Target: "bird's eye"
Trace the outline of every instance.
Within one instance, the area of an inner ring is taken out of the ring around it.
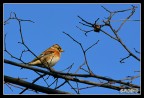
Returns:
[[[59,52],[61,49],[59,46],[58,48]]]

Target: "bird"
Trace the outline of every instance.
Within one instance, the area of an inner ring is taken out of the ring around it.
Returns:
[[[62,51],[63,52],[64,52],[62,48],[57,44],[54,44],[54,45],[47,49],[43,52],[37,57],[27,64],[29,64],[31,66],[44,65],[44,67],[49,68],[53,67],[60,59]]]

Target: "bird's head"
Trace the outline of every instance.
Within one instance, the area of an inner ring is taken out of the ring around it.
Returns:
[[[56,44],[51,47],[59,51],[60,52],[64,52],[62,48],[57,44]]]

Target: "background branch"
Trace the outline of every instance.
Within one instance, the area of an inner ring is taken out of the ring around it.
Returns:
[[[10,77],[8,76],[4,76],[4,80],[5,82],[9,82],[19,85],[24,86],[28,88],[32,89],[36,91],[38,91],[49,94],[70,94],[70,93],[62,91],[56,90],[50,88],[44,87],[31,83],[25,81],[15,78]]]

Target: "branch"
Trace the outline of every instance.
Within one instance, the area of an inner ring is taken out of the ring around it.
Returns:
[[[111,13],[111,11],[110,11],[106,8],[103,6],[100,7],[104,8],[107,12]]]
[[[28,66],[21,64],[16,63],[8,60],[4,60],[5,63],[20,67],[26,68],[34,71],[40,72],[46,74],[53,75],[51,76],[62,78],[67,80],[76,81],[82,83],[89,84],[90,85],[94,85],[98,86],[99,84],[92,82],[84,80],[76,79],[72,77],[68,77],[70,76],[85,77],[92,77],[101,79],[109,81],[113,81],[117,83],[123,84],[131,87],[139,88],[139,86],[132,84],[131,84],[128,82],[123,82],[120,80],[116,80],[109,78],[108,78],[101,76],[96,75],[82,74],[76,74],[66,73],[54,72],[50,72],[43,70],[39,69],[29,66]],[[102,87],[104,86],[102,85],[101,85]]]
[[[111,20],[109,21],[114,22],[125,21],[125,19],[122,19],[118,20]],[[132,20],[128,19],[127,21],[141,21],[137,19],[138,20]]]
[[[9,18],[5,21],[4,22],[4,26],[6,23],[7,22],[12,19],[17,20],[19,25],[19,29],[20,33],[19,31],[20,34],[22,43],[24,43],[24,41],[22,33],[21,21],[26,21],[34,23],[33,21],[29,20],[25,20],[17,18],[16,13],[13,12],[14,16],[15,17],[12,17],[12,13],[11,13]]]
[[[117,39],[106,32],[101,29],[102,32],[111,38],[117,41]]]
[[[66,70],[68,70],[67,74],[68,72],[69,74],[69,72],[72,68],[74,64],[73,62],[70,66],[65,69],[59,72],[62,72]]]
[[[78,22],[81,24],[85,26],[92,27],[91,25],[88,25],[81,22]]]
[[[78,22],[81,24],[85,26],[87,26],[93,28],[93,30],[85,31],[87,30],[82,30],[81,28],[77,27],[78,28],[82,31],[86,32],[85,33],[86,36],[86,33],[93,31],[95,32],[99,32],[102,26],[103,27],[105,25],[99,25],[95,23],[100,19],[98,17],[97,21],[96,19],[94,23],[92,23],[88,22],[79,16],[78,16],[82,21],[86,23],[87,24],[85,24],[81,22]]]
[[[43,77],[44,76],[47,74],[44,74],[40,76],[35,79],[32,83],[33,84]],[[25,91],[29,89],[27,86],[24,90],[23,88],[23,92],[22,90],[19,94],[21,94],[25,92]]]
[[[28,52],[29,51],[33,54],[35,55],[33,56],[37,56],[31,51],[30,50],[26,45],[25,45],[22,33],[22,30],[21,21],[26,21],[31,22],[35,23],[34,22],[30,20],[26,20],[20,19],[16,16],[16,13],[12,12],[11,12],[10,16],[5,22],[4,20],[4,25],[7,24],[8,21],[10,20],[14,20],[18,21],[19,27],[19,31],[21,38],[21,42],[17,42],[23,44],[27,49]],[[12,55],[6,48],[6,33],[5,36],[4,43],[5,47],[4,51],[10,55],[11,57],[16,59],[22,62],[22,63],[26,63],[23,61],[22,60],[21,58],[23,53],[27,51],[24,50],[23,50],[20,56],[20,58],[18,58]],[[14,14],[14,15],[12,18],[12,14]]]
[[[66,83],[67,83],[66,79],[64,82],[55,88],[56,89],[60,88],[61,87]]]
[[[78,93],[75,89],[70,83],[68,80],[67,82],[74,91],[78,94]]]
[[[112,12],[108,10],[105,8],[104,7],[105,10],[110,12],[110,14],[106,23],[107,23],[107,26],[109,26],[111,30],[112,30],[115,35],[117,40],[124,48],[129,54],[137,60],[140,61],[140,58],[139,58],[130,51],[127,47],[122,41],[118,34],[117,33],[126,21],[127,20],[134,14],[135,10],[135,8],[138,8],[134,6],[131,6],[133,7],[129,9],[116,11]],[[114,14],[119,12],[130,11],[128,10],[132,10],[131,14],[127,17],[123,23],[122,23],[117,31],[114,29],[113,28],[110,23],[112,16],[114,16]],[[108,36],[112,38],[112,36],[108,35]]]
[[[79,16],[77,17],[79,18],[84,22],[90,25],[94,25],[91,23],[86,21],[82,18]]]
[[[121,59],[120,62],[121,63],[125,63],[124,60],[129,58],[131,55],[130,54],[126,57]]]
[[[85,34],[87,37],[87,33],[92,32],[90,31],[94,31],[95,30],[91,30],[87,31],[82,29],[77,26],[76,26],[78,29],[86,33]]]
[[[135,6],[132,6],[132,8],[122,10],[114,11],[113,12],[109,10],[103,6],[100,7],[104,8],[107,12],[112,13],[116,13],[128,11],[132,10],[138,7]]]
[[[64,32],[63,33],[65,34],[69,37],[74,41],[77,43],[78,43],[82,50],[84,55],[84,60],[85,58],[86,65],[90,74],[92,74],[92,72],[89,67],[86,56],[84,49],[81,43],[77,41],[71,36],[68,34]]]
[[[62,91],[56,90],[49,88],[41,86],[31,83],[21,80],[20,79],[7,76],[4,76],[4,81],[6,82],[10,82],[14,84],[20,85],[26,87],[27,87],[36,91],[38,91],[49,94],[70,94],[70,93]]]
[[[134,48],[135,52],[139,54],[141,53]]]
[[[86,52],[95,45],[98,44],[99,40],[98,41],[86,49],[85,52]]]
[[[127,52],[137,60],[140,61],[140,58],[139,58],[130,51],[127,47],[122,41],[116,32],[113,33],[116,35],[116,36],[120,44],[124,47]]]
[[[127,20],[133,15],[135,11],[135,7],[134,7],[131,9],[128,10],[132,10],[131,14],[125,19],[117,30],[116,32],[118,32],[122,27]],[[124,11],[123,9],[122,13]],[[126,9],[125,11],[127,11]],[[117,10],[117,12],[118,12],[118,11]]]

